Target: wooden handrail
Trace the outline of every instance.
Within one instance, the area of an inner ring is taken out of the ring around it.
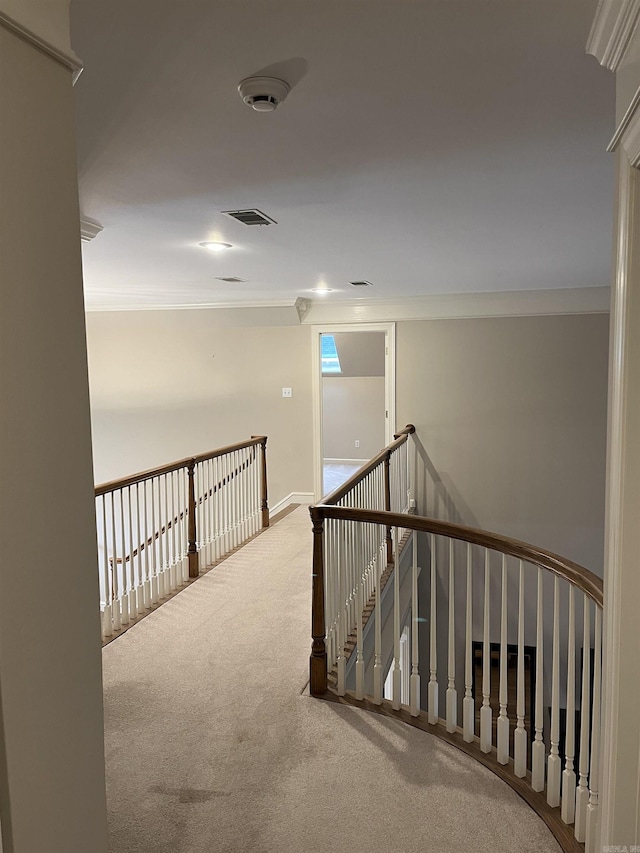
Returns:
[[[397,433],[394,434],[394,439],[398,439],[403,436],[407,436],[411,434],[414,434],[416,430],[414,424],[408,424],[401,430]]]
[[[189,457],[155,468],[147,470],[95,486],[95,496],[97,497],[119,489],[145,481],[161,475],[166,474],[189,467],[190,462],[196,464],[216,458],[232,452],[260,444],[266,444],[267,436],[253,436],[250,440],[227,446],[195,456]]]
[[[321,526],[326,518],[398,527],[447,537],[464,541],[509,555],[545,569],[566,580],[584,593],[599,607],[603,606],[603,580],[586,568],[553,553],[521,541],[482,530],[452,523],[415,515],[332,506],[321,504],[309,508],[314,527]],[[318,571],[314,565],[314,574]]]
[[[143,551],[146,547],[150,547],[158,538],[184,519],[186,512],[181,512],[157,530],[123,559],[122,557],[118,557],[115,562],[119,564],[125,562],[129,562],[131,558],[136,556]],[[255,451],[249,460],[244,462],[222,478],[219,482],[198,498],[196,502],[197,506],[201,505],[223,487],[234,479],[255,460]],[[113,565],[113,560],[111,557],[110,561]]]
[[[409,435],[415,433],[415,426],[409,424],[402,430],[394,435],[394,441],[366,463],[347,480],[340,486],[323,499],[323,505],[334,505],[356,486],[370,473],[381,464],[383,464],[390,459],[391,454],[399,447],[407,441]]]

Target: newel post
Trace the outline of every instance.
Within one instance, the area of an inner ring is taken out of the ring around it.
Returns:
[[[390,475],[390,452],[385,455],[383,466],[384,476],[384,507],[387,512],[391,512],[391,498]],[[392,529],[388,525],[386,535],[387,565],[393,561],[393,552]]]
[[[268,528],[270,523],[269,518],[268,496],[267,489],[267,470],[266,451],[267,437],[263,436],[260,441],[261,453],[260,485],[261,489],[261,502],[262,528]],[[258,438],[258,436],[252,436],[252,439]]]
[[[196,526],[196,510],[195,487],[195,461],[193,458],[188,464],[188,554],[189,578],[197,578],[199,575],[199,556],[197,551],[196,540],[197,535]]]
[[[310,693],[314,696],[323,696],[327,689],[327,657],[325,641],[325,602],[324,579],[323,540],[324,519],[317,507],[310,507],[310,513],[313,525],[312,614],[312,649],[310,659]]]

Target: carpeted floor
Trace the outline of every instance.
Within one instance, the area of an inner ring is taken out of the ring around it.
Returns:
[[[310,642],[310,523],[307,509],[303,506],[104,648],[107,779],[112,853],[310,853],[387,851],[391,853],[461,853],[556,853],[560,849],[545,826],[509,787],[462,753],[435,738],[396,721],[305,696]]]

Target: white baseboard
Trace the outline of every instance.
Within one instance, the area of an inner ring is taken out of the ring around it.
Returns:
[[[314,500],[314,494],[311,492],[307,492],[303,493],[291,493],[271,507],[269,513],[270,519],[292,503],[308,505],[312,504]]]
[[[350,459],[328,458],[324,458],[323,461],[324,464],[331,464],[356,465],[361,466],[368,462],[368,459]]]

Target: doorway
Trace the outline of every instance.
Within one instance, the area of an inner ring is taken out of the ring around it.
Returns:
[[[391,441],[395,426],[394,370],[395,325],[386,323],[313,328],[314,448],[314,490],[316,502],[337,488],[365,463]]]

